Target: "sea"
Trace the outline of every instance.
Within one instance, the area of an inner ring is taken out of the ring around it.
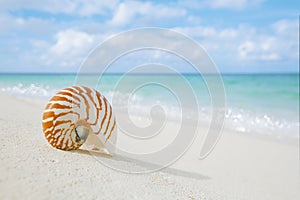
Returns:
[[[207,120],[211,117],[212,105],[212,97],[205,77],[198,74],[183,74],[179,75],[167,74],[104,74],[100,76],[92,74],[84,74],[79,77],[75,74],[0,74],[0,92],[5,93],[21,98],[31,98],[48,101],[55,93],[64,88],[74,85],[85,85],[96,89],[105,96],[112,104],[113,108],[128,109],[128,112],[134,115],[149,115],[153,106],[161,106],[171,120],[175,120],[182,115],[190,115],[195,111],[202,120]],[[299,139],[299,74],[221,74],[224,89],[225,121],[226,126],[235,131],[242,134],[256,134]],[[189,102],[196,102],[196,104],[192,103],[188,109],[182,107],[190,104]],[[208,75],[212,80],[216,75]],[[177,94],[179,91],[181,95]]]

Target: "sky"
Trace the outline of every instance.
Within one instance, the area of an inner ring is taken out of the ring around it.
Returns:
[[[299,72],[299,21],[300,1],[292,0],[281,1],[277,0],[229,0],[153,1],[89,0],[45,0],[41,1],[17,0],[0,0],[0,73],[13,72],[63,73],[68,72],[77,72],[82,62],[96,46],[105,40],[118,33],[138,28],[149,27],[165,28],[177,31],[193,39],[203,47],[218,68],[223,73],[262,73]],[[134,65],[134,55],[126,60],[127,65]],[[189,72],[189,70],[179,66],[178,62],[175,68],[183,72]],[[155,56],[158,52],[144,53],[144,57]],[[160,59],[164,59],[165,52],[161,52]],[[115,72],[125,70],[118,67]]]

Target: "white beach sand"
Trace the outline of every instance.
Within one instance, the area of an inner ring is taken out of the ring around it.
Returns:
[[[197,159],[201,137],[197,138],[189,151],[172,166],[161,171],[138,175],[118,172],[99,163],[94,157],[82,150],[67,152],[54,149],[47,143],[41,129],[41,116],[44,108],[43,104],[18,99],[4,94],[0,94],[1,103],[0,108],[1,145],[0,152],[0,199],[265,199],[279,200],[288,199],[300,199],[299,180],[299,149],[297,144],[290,144],[262,138],[234,133],[224,130],[222,137],[213,152],[204,160]],[[111,158],[103,158],[119,166],[146,168],[148,165],[117,155]],[[118,141],[118,145],[127,145],[122,141]],[[126,120],[119,116],[118,120]]]

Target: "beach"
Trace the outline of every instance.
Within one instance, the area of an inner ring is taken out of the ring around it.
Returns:
[[[296,139],[292,142],[280,141],[255,135],[239,134],[224,127],[222,136],[212,153],[203,160],[199,160],[199,146],[202,141],[202,137],[197,137],[191,147],[182,157],[169,167],[150,173],[134,174],[119,172],[103,165],[93,156],[84,150],[64,151],[53,149],[47,142],[42,132],[41,123],[41,118],[46,101],[37,101],[19,98],[7,94],[1,93],[0,117],[1,135],[0,195],[0,199],[84,199],[228,199],[299,199],[299,145]],[[147,169],[147,164],[117,154],[112,157],[104,157],[99,154],[99,159],[105,159],[117,166],[131,168]],[[126,146],[122,140],[122,134],[120,131],[117,145]],[[118,120],[125,120],[122,116],[118,116]],[[198,131],[201,132],[201,126]]]

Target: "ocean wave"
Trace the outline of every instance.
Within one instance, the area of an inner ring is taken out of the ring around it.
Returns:
[[[293,120],[286,118],[280,118],[264,111],[260,113],[244,109],[232,107],[225,108],[224,124],[226,127],[237,132],[251,134],[273,135],[280,136],[285,136],[295,138],[299,138],[299,120],[296,118]],[[125,94],[118,92],[110,92],[108,96],[110,100],[114,94],[114,104],[117,109],[122,109],[138,119],[143,116],[142,120],[146,121],[145,125],[151,123],[151,113],[155,115],[155,111],[151,110],[156,106],[160,106],[162,109],[168,120],[177,121],[181,120],[183,117],[189,119],[194,119],[198,118],[200,122],[210,122],[212,117],[212,108],[208,106],[198,105],[198,108],[181,108],[178,104],[177,106],[167,101],[152,101],[147,98],[133,94]]]
[[[150,99],[140,95],[107,90],[102,92],[113,105],[115,109],[124,110],[128,111],[131,116],[135,116],[135,119],[141,120],[146,125],[151,123],[151,112],[153,112],[152,108],[156,106],[160,106],[165,114],[167,119],[175,121],[181,120],[182,117],[193,119],[198,116],[200,120],[207,122],[211,121],[211,108],[208,106],[200,106],[197,108],[182,109],[179,105],[175,105],[169,102],[169,99],[159,100]],[[238,132],[250,134],[255,133],[269,135],[289,136],[290,137],[299,138],[299,118],[294,120],[276,117],[268,113],[256,113],[243,109],[231,107],[226,109],[224,122],[226,127]],[[12,86],[1,86],[0,91],[6,93],[19,97],[27,97],[41,99],[49,99],[61,88],[52,88],[46,85],[37,85],[33,84],[27,85],[19,84]],[[162,110],[156,110],[156,112],[160,112]]]
[[[27,86],[22,84],[17,84],[19,85],[9,86],[2,86],[0,89],[0,91],[12,95],[19,97],[31,97],[41,99],[45,99],[49,98],[58,91],[58,89],[54,89],[44,85],[39,85],[31,84]]]
[[[255,113],[248,110],[233,108],[228,108],[225,116],[226,120],[226,125],[234,130],[239,132],[251,134],[251,133],[267,135],[274,134],[278,136],[285,136],[290,137],[299,138],[299,120],[293,120],[281,118],[272,115],[268,113]]]

